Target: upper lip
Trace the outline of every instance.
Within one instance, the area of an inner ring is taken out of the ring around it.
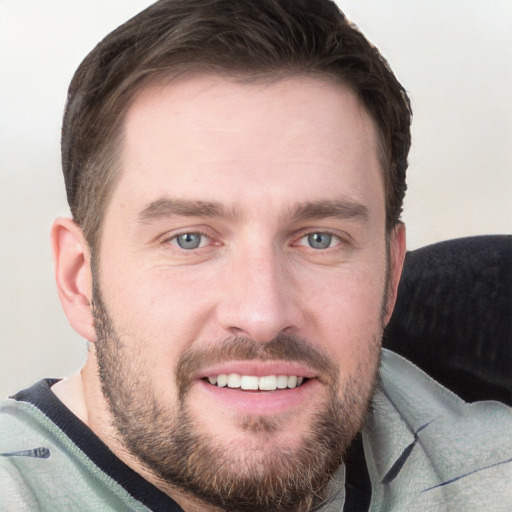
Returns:
[[[216,376],[223,374],[235,374],[260,377],[271,375],[293,375],[308,378],[315,378],[318,373],[306,365],[298,363],[283,361],[252,361],[234,361],[216,364],[210,367],[204,368],[194,377],[197,379],[201,379],[209,377]]]

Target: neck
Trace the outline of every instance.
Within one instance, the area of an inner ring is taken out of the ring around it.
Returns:
[[[221,512],[220,509],[215,508],[190,496],[158,478],[152,471],[147,468],[122,445],[111,420],[111,415],[101,390],[97,371],[89,358],[81,371],[66,378],[53,385],[51,390],[68,409],[92,430],[110,449],[119,459],[149,482],[176,501],[185,512]]]
[[[52,386],[51,390],[68,409],[84,423],[88,425],[89,423],[88,411],[85,400],[83,383],[81,373],[76,373],[58,382]]]

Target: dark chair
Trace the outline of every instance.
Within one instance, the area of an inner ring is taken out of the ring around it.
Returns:
[[[439,243],[412,251],[407,254],[395,310],[384,336],[384,346],[404,356],[466,401],[487,400],[493,399],[512,405],[512,235],[490,235],[457,239]]]

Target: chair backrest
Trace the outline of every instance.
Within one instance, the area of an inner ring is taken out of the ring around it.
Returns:
[[[407,254],[395,310],[385,332],[383,345],[409,359],[442,384],[467,401],[494,399],[512,405],[512,235],[489,235],[457,239],[439,243],[412,251]]]

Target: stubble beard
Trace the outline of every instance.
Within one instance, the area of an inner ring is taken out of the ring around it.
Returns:
[[[339,368],[307,341],[293,336],[281,336],[266,344],[259,344],[244,338],[230,338],[219,342],[209,350],[184,352],[176,367],[176,377],[179,396],[175,407],[159,401],[154,391],[150,372],[138,365],[117,334],[96,285],[93,308],[96,333],[95,347],[102,390],[122,444],[160,481],[193,497],[226,511],[246,512],[307,511],[325,500],[324,491],[327,484],[341,464],[345,451],[361,428],[373,393],[380,356],[380,332],[362,349],[366,351],[356,372],[346,380],[342,392],[338,388]],[[272,436],[283,429],[279,420],[266,417],[241,418],[240,427],[254,437],[253,443],[238,445],[227,440],[223,443],[198,427],[198,422],[188,407],[187,398],[190,383],[187,377],[194,367],[213,360],[229,359],[286,359],[311,363],[327,376],[324,385],[326,392],[322,405],[314,411],[299,443],[292,448],[272,442]]]

